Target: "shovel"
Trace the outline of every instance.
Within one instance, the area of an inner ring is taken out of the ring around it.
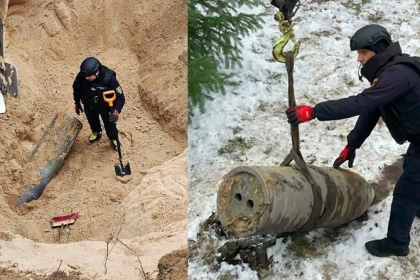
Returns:
[[[115,165],[115,171],[117,176],[122,177],[126,175],[131,175],[131,170],[129,162],[125,165],[123,164],[122,159],[121,147],[118,135],[117,137],[117,149],[119,157],[119,161],[120,165],[116,164]],[[116,98],[116,94],[114,90],[109,90],[111,91],[107,91],[103,92],[103,98],[105,102],[107,102],[111,109],[113,107],[113,103]]]
[[[130,165],[128,162],[124,167],[122,160],[122,156],[121,151],[119,138],[117,136],[117,148],[119,157],[119,161],[120,165],[116,164],[115,165],[115,171],[117,176],[122,177],[126,175],[131,175],[131,170]]]

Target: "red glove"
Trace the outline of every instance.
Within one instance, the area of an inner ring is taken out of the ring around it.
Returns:
[[[346,146],[341,152],[338,158],[334,161],[333,166],[335,168],[337,168],[343,163],[347,160],[348,160],[348,167],[351,168],[353,167],[353,163],[355,158],[355,149],[350,147]]]
[[[109,120],[112,122],[116,122],[118,120],[119,116],[119,114],[117,110],[113,110],[115,111],[112,113],[110,111],[109,116]]]
[[[292,107],[287,109],[286,112],[288,123],[293,124],[299,124],[303,122],[307,122],[315,118],[314,110],[311,106],[305,105],[299,105],[301,106]]]

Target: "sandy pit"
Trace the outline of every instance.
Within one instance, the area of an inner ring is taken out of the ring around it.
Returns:
[[[186,39],[187,2],[183,0],[153,2],[132,0],[118,2],[95,0],[86,1],[76,0],[30,1],[10,0],[5,32],[5,59],[18,68],[20,95],[16,98],[6,96],[7,113],[0,115],[1,128],[0,139],[0,247],[0,270],[8,271],[7,279],[20,279],[22,271],[30,271],[35,275],[49,275],[58,269],[92,279],[139,279],[141,266],[152,278],[156,278],[159,259],[173,251],[180,252],[187,247],[187,80]],[[95,56],[105,65],[117,72],[117,77],[125,93],[126,103],[117,124],[123,149],[123,163],[130,163],[132,176],[116,177],[114,166],[118,161],[118,156],[105,137],[90,146],[86,143],[91,131],[84,115],[77,116],[73,109],[72,83],[81,62],[86,56]],[[82,122],[83,126],[67,154],[58,172],[49,183],[40,198],[16,208],[16,198],[21,194],[23,186],[40,183],[36,166],[41,165],[51,151],[39,150],[36,163],[29,164],[28,159],[56,114],[59,122],[68,114]],[[52,229],[50,222],[51,217],[76,212],[80,215],[72,226]]]

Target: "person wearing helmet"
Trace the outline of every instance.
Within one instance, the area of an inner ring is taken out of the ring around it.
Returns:
[[[118,129],[117,131],[116,123],[125,103],[125,97],[122,89],[116,77],[116,72],[101,64],[97,58],[93,57],[88,57],[81,62],[80,69],[73,82],[73,94],[76,114],[85,113],[87,119],[93,134],[89,138],[89,142],[92,143],[99,140],[102,135],[102,129],[100,119],[101,118],[107,135],[112,146],[116,149],[117,145]],[[111,90],[115,91],[116,96],[112,108],[104,99],[103,92]]]
[[[399,42],[392,42],[390,33],[382,26],[375,24],[371,24],[361,28],[354,33],[350,40],[350,49],[358,53],[357,59],[361,66],[359,78],[364,77],[370,82],[370,87],[355,95],[335,100],[331,100],[319,103],[314,106],[303,105],[287,108],[286,115],[289,123],[298,124],[315,119],[322,121],[338,120],[358,116],[354,129],[347,135],[347,144],[333,164],[336,169],[347,160],[350,169],[355,159],[355,152],[366,140],[380,118],[384,121],[392,137],[399,145],[408,141],[410,144],[406,153],[403,166],[404,170],[394,189],[388,226],[387,236],[383,239],[370,241],[364,245],[370,254],[380,257],[389,256],[405,256],[409,254],[410,233],[414,217],[419,215],[420,209],[420,89],[420,66],[419,58],[403,54]]]

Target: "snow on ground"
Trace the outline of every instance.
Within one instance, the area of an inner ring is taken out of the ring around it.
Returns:
[[[243,39],[243,69],[236,69],[239,86],[229,89],[227,95],[213,94],[214,100],[206,103],[206,112],[195,116],[189,127],[189,240],[196,240],[200,223],[209,217],[212,212],[216,212],[216,198],[219,184],[226,173],[240,165],[279,165],[291,149],[290,127],[284,113],[287,107],[287,77],[285,65],[274,61],[271,54],[272,45],[281,35],[273,16],[277,10],[266,1],[261,0],[261,8],[243,11],[254,13],[268,12],[262,29]],[[384,25],[390,32],[394,41],[399,41],[404,52],[420,56],[419,7],[415,0],[398,1],[363,0],[359,1],[303,1],[294,19],[296,36],[302,43],[294,65],[295,92],[297,103],[314,105],[321,101],[340,98],[359,93],[370,84],[365,80],[360,82],[357,75],[358,67],[356,53],[349,50],[349,39],[356,30],[366,24],[377,23]],[[413,225],[410,258],[376,258],[369,255],[363,245],[369,240],[385,237],[391,200],[390,196],[369,209],[369,220],[364,222],[354,222],[344,229],[338,240],[322,244],[323,228],[311,232],[308,237],[323,246],[324,256],[308,258],[296,258],[286,251],[286,245],[280,239],[268,251],[274,262],[267,279],[397,279],[401,278],[412,279],[420,277],[420,272],[413,259],[420,257],[420,220],[416,219]],[[345,120],[325,122],[315,120],[300,125],[301,150],[305,159],[318,166],[330,166],[346,144],[346,136],[353,127],[357,117]],[[407,144],[400,146],[393,141],[385,125],[378,125],[361,149],[357,150],[353,170],[368,180],[374,180],[383,166],[394,162],[406,151]],[[233,279],[258,279],[256,272],[245,266],[222,264],[221,269],[215,272],[198,260],[189,260],[189,275],[191,279],[216,279],[230,274]],[[219,153],[229,149],[229,142],[240,138],[251,143],[252,147],[242,152]]]

